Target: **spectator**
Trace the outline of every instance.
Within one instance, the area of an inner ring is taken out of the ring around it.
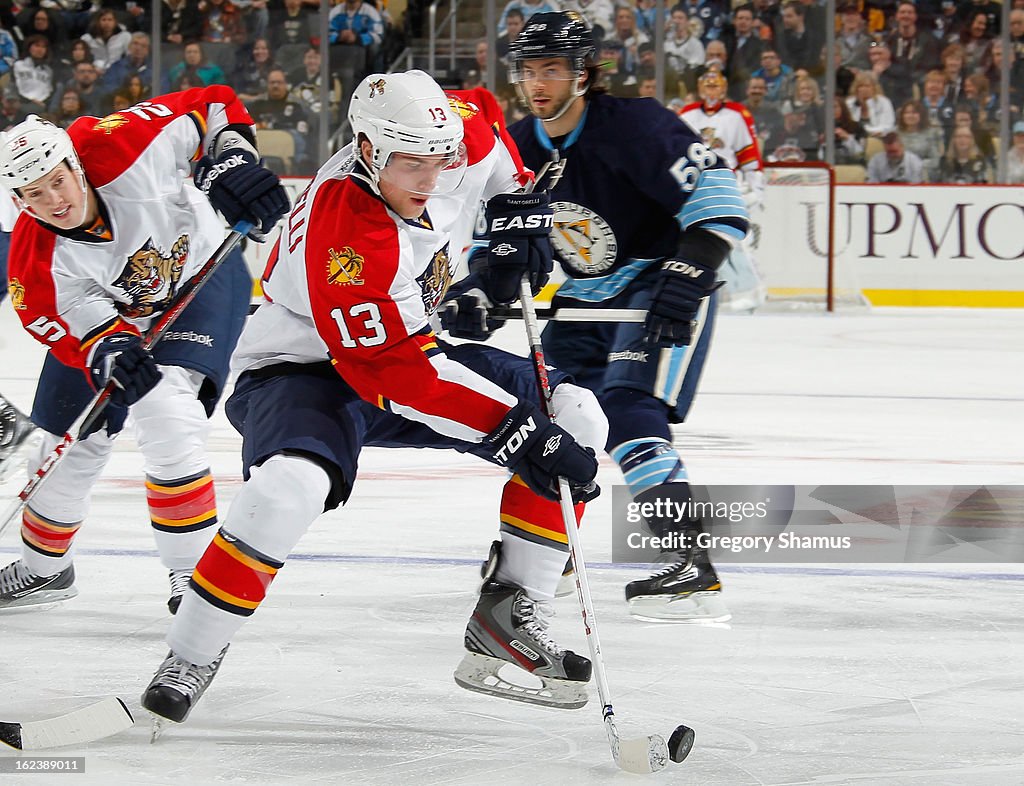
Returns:
[[[129,102],[129,106],[132,106],[151,97],[151,87],[137,74],[129,77],[126,81],[116,92],[127,98]]]
[[[766,88],[765,103],[778,109],[786,99],[790,97],[792,89],[793,71],[789,66],[783,64],[775,48],[767,47],[761,53],[761,68],[757,69],[752,75],[764,80]]]
[[[683,7],[690,19],[699,22],[698,29],[694,31],[694,35],[699,35],[702,43],[706,46],[710,41],[719,39],[723,33],[729,17],[727,4],[722,0],[682,0],[679,4]]]
[[[636,19],[632,9],[627,6],[619,6],[616,11],[613,31],[609,37],[617,41],[622,45],[623,57],[619,67],[621,71],[635,76],[638,62],[638,46],[650,40],[648,36],[638,29]]]
[[[931,22],[932,34],[940,43],[940,47],[958,41],[959,33],[963,26],[957,15],[957,7],[956,0],[941,0],[939,12]]]
[[[383,25],[379,12],[373,5],[362,0],[346,0],[331,11],[329,19],[329,42],[332,46],[330,55],[332,67],[336,67],[346,95],[342,103],[343,113],[347,115],[348,100],[354,88],[372,67],[382,39]]]
[[[989,36],[998,36],[1001,31],[1001,18],[1002,8],[1001,3],[990,0],[971,0],[959,4],[957,14],[964,27],[970,26],[977,15],[982,14],[986,16],[986,26]]]
[[[963,97],[963,85],[965,49],[958,42],[947,46],[941,52],[941,69],[946,78],[945,96],[948,103],[955,105],[959,103]]]
[[[911,100],[900,106],[897,119],[897,129],[905,149],[915,154],[922,160],[927,180],[932,181],[937,177],[939,164],[945,148],[944,135],[940,128],[932,124],[924,107],[919,100]]]
[[[969,105],[964,104],[956,108],[954,114],[954,130],[961,127],[967,128],[971,131],[981,155],[990,163],[994,161],[996,153],[992,135],[985,129],[979,126],[974,113]]]
[[[286,75],[282,69],[274,68],[269,73],[267,79],[267,95],[248,104],[247,107],[258,129],[275,129],[288,131],[295,140],[295,165],[299,171],[307,171],[310,165],[307,159],[309,128],[309,122],[303,105],[289,97],[289,90]]]
[[[635,97],[637,92],[635,75],[627,73],[622,70],[622,62],[624,53],[622,44],[616,38],[608,38],[603,41],[600,48],[600,61],[602,65],[601,76],[610,93],[618,97]]]
[[[871,66],[870,70],[878,81],[884,93],[894,105],[901,105],[914,97],[914,83],[904,74],[900,74],[899,69],[893,68],[891,51],[885,42],[873,42],[869,48],[868,56]]]
[[[806,7],[798,0],[787,0],[783,3],[780,19],[780,23],[775,32],[775,47],[783,62],[795,70],[804,69],[811,75],[818,76],[824,73],[822,60],[823,44],[823,31],[810,29],[806,23]]]
[[[861,15],[856,2],[847,2],[841,8],[841,27],[836,36],[836,45],[840,53],[840,65],[857,70],[866,70],[870,68],[869,51],[872,41],[865,31],[865,21]]]
[[[166,79],[172,89],[180,89],[181,77],[187,76],[186,83],[190,86],[208,86],[214,84],[228,84],[222,69],[216,64],[208,61],[199,42],[192,42],[185,46],[182,61],[171,67]]]
[[[705,47],[705,68],[716,68],[728,79],[731,72],[728,60],[728,52],[725,44],[720,40],[717,39],[709,41]]]
[[[884,151],[874,154],[868,163],[866,180],[870,183],[924,183],[924,168],[921,159],[913,153],[905,150],[898,132],[892,131],[882,137]]]
[[[562,0],[556,4],[564,11],[576,11],[589,25],[595,41],[598,45],[606,35],[610,33],[614,25],[615,7],[613,0]],[[508,36],[508,41],[514,40],[514,36]],[[510,3],[512,7],[522,8],[522,6],[516,6]],[[529,14],[526,14],[524,20],[528,18]]]
[[[1024,184],[1024,121],[1017,121],[1012,128],[1012,147],[1007,151],[1006,162],[1006,171],[1007,183],[1014,184]]]
[[[678,80],[686,85],[686,92],[695,91],[697,70],[705,61],[704,46],[696,36],[692,35],[687,14],[682,7],[677,5],[671,9],[669,24],[663,43],[668,69],[672,71]]]
[[[267,76],[271,70],[280,67],[273,59],[267,39],[258,38],[240,52],[239,61],[232,75],[231,84],[242,101],[248,103],[266,95],[267,83]]]
[[[954,106],[945,99],[945,87],[946,79],[944,73],[938,70],[929,72],[925,77],[921,101],[927,113],[929,122],[942,130],[944,137],[944,141],[948,140],[953,124]]]
[[[81,62],[75,65],[72,78],[55,89],[50,101],[49,110],[51,114],[56,114],[59,110],[65,92],[70,89],[77,93],[81,106],[81,113],[97,116],[103,116],[105,107],[104,95],[98,83],[99,75],[95,65],[88,62]]]
[[[46,112],[47,103],[54,90],[53,70],[50,64],[50,47],[48,39],[41,35],[32,35],[25,41],[27,56],[15,62],[13,70],[15,84],[23,103],[22,108],[41,114]]]
[[[93,0],[45,0],[41,4],[59,12],[60,16],[59,25],[63,32],[69,37],[76,38],[84,34],[90,22],[91,12],[94,5]]]
[[[109,8],[102,8],[94,14],[89,26],[88,31],[82,38],[89,46],[92,52],[96,67],[102,72],[113,63],[122,58],[126,52],[132,35],[119,23],[113,10]]]
[[[23,12],[19,14],[17,27],[21,32],[22,50],[23,54],[27,54],[27,45],[29,38],[35,35],[41,35],[47,39],[51,52],[57,52],[67,39],[59,24],[55,13],[46,8],[42,8],[37,5],[28,5]]]
[[[55,110],[51,115],[52,121],[59,126],[66,129],[78,118],[85,114],[90,114],[83,106],[78,92],[73,88],[66,88],[61,94]]]
[[[658,23],[656,8],[656,0],[635,0],[635,5],[633,9],[636,21],[636,26],[638,30],[646,35],[649,41],[653,42],[655,35],[655,29]],[[662,28],[667,21],[668,11],[664,10],[664,15],[662,20]]]
[[[0,102],[0,131],[6,131],[25,120],[28,113],[22,109],[22,104],[20,95],[15,85],[9,84],[3,88],[2,97],[2,102]]]
[[[532,15],[539,13],[546,13],[562,10],[561,5],[557,0],[536,0],[536,2],[530,2],[527,0],[509,0],[504,9],[498,23],[498,33],[499,35],[505,32],[507,27],[507,16],[509,11],[514,8],[520,9],[525,20],[529,20]],[[611,28],[605,28],[606,32]]]
[[[13,36],[7,30],[0,27],[0,83],[5,83],[9,81],[14,63],[18,58],[18,49]]]
[[[128,94],[121,90],[117,90],[111,98],[112,111],[117,112],[124,111],[132,107],[134,103],[128,95]]]
[[[746,3],[737,7],[733,13],[733,25],[724,31],[721,39],[726,46],[727,56],[730,67],[729,93],[732,100],[741,100],[746,93],[746,84],[752,73],[760,67],[760,58],[764,45],[754,29],[754,7]]]
[[[204,21],[198,0],[161,0],[163,4],[161,18],[161,33],[162,41],[178,46],[199,41],[203,38]]]
[[[950,184],[969,184],[988,183],[992,181],[991,172],[988,162],[979,150],[971,129],[965,126],[961,126],[954,129],[945,155],[940,162],[938,182]]]
[[[246,29],[241,8],[230,0],[203,0],[205,8],[203,35],[202,41],[209,43],[224,43],[240,45],[246,41]]]
[[[868,135],[880,137],[895,129],[895,113],[892,103],[882,93],[877,80],[871,72],[862,72],[855,78],[852,88],[852,95],[846,100],[852,118],[861,123]]]
[[[321,55],[317,47],[310,46],[303,55],[303,65],[292,71],[287,77],[287,82],[290,86],[292,99],[303,105],[308,117],[313,118],[319,117],[321,110]]]
[[[963,94],[966,101],[976,108],[978,125],[991,132],[996,131],[998,127],[999,110],[997,97],[991,94],[988,80],[983,74],[977,73],[969,76],[964,81],[964,90]]]
[[[845,102],[838,94],[834,97],[835,155],[835,165],[866,165],[864,146],[864,142],[867,136],[866,132],[861,124],[853,119]]]
[[[657,83],[656,74],[652,71],[642,67],[638,73],[637,90],[638,97],[652,98],[656,100],[660,103],[661,99],[657,92]]]
[[[267,38],[267,33],[269,22],[268,0],[232,0],[240,8],[246,32],[246,39],[251,40],[258,38]]]
[[[892,54],[893,68],[899,78],[908,80],[916,84],[927,71],[935,68],[939,65],[938,42],[930,33],[919,28],[917,22],[918,18],[915,4],[909,0],[899,0],[895,17],[896,27],[885,40]]]
[[[783,104],[782,111],[785,135],[788,144],[797,146],[804,152],[804,160],[818,160],[820,156],[820,149],[824,139],[824,113],[817,81],[808,76],[796,77],[794,84],[794,97]]]
[[[79,62],[94,62],[92,51],[86,42],[80,38],[71,42],[61,55],[59,59],[53,64],[54,70],[55,83],[65,82],[73,77],[74,66]]]
[[[496,54],[499,64],[507,70],[509,43],[517,37],[525,25],[525,20],[521,8],[511,8],[506,17],[506,27],[505,32],[497,37],[496,46]]]
[[[152,93],[154,85],[153,80],[154,75],[150,58],[150,38],[146,33],[136,32],[131,35],[126,53],[122,58],[110,65],[103,77],[101,84],[104,91],[109,94],[120,88],[129,78],[137,76],[141,79],[148,93]]]
[[[969,72],[973,72],[979,68],[984,55],[992,38],[988,30],[988,15],[983,12],[979,12],[970,17],[969,23],[960,33],[960,43],[963,49],[964,68]]]
[[[782,115],[776,108],[766,103],[765,98],[767,90],[764,78],[760,76],[751,76],[747,85],[747,93],[745,104],[754,119],[755,127],[762,152],[774,150],[783,142],[785,130]]]
[[[270,32],[272,45],[275,51],[286,45],[310,44],[312,37],[316,34],[317,14],[315,10],[302,4],[302,0],[284,0],[283,7],[271,10]]]

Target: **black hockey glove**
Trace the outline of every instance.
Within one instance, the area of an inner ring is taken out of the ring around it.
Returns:
[[[489,311],[492,304],[482,290],[478,273],[470,273],[470,275],[450,287],[439,310],[439,315],[442,326],[452,337],[480,341],[488,340],[492,332],[503,325],[504,321],[489,318]]]
[[[552,267],[552,248],[550,238],[553,222],[553,216],[546,193],[527,193],[500,194],[490,199],[485,211],[489,242],[486,260],[480,271],[483,291],[494,304],[507,305],[518,299],[520,282],[524,274],[528,276],[532,292],[536,294],[547,283]]]
[[[271,231],[279,219],[287,213],[290,207],[289,199],[276,174],[262,166],[253,152],[244,148],[235,147],[225,150],[216,160],[206,155],[197,163],[194,176],[195,185],[206,194],[214,208],[221,213],[230,226],[244,220],[254,223],[255,230],[249,236],[260,242]]]
[[[97,391],[103,388],[112,380],[115,386],[103,411],[81,436],[83,440],[103,427],[112,436],[122,430],[130,407],[155,387],[162,377],[162,373],[151,354],[143,348],[141,337],[130,333],[116,333],[102,339],[93,350],[90,369],[91,380]]]
[[[676,259],[669,259],[664,262],[654,287],[653,297],[645,324],[645,342],[665,347],[689,345],[692,341],[695,322],[702,300],[717,288],[715,270],[699,263]]]
[[[133,405],[155,387],[163,376],[152,355],[142,347],[142,339],[137,335],[125,332],[112,334],[102,339],[93,350],[90,369],[93,384],[98,391],[113,380],[115,386],[108,400],[113,404],[125,407]]]
[[[583,447],[566,431],[552,422],[535,404],[521,400],[505,417],[496,429],[484,441],[493,446],[495,461],[517,473],[531,490],[547,499],[559,500],[558,477],[564,477],[568,480],[574,502],[589,501],[597,497],[601,490],[594,481],[599,465],[592,449]]]

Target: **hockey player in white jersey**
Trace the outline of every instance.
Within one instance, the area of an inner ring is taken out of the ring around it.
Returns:
[[[226,381],[229,358],[247,313],[252,282],[239,250],[232,252],[175,322],[175,328],[148,352],[142,345],[142,335],[211,256],[225,236],[224,219],[233,224],[245,219],[267,232],[289,206],[277,176],[260,165],[249,115],[230,87],[215,86],[157,97],[105,118],[81,117],[66,131],[33,115],[0,138],[0,183],[15,195],[23,212],[14,228],[9,263],[11,302],[28,333],[48,348],[31,416],[45,435],[30,469],[34,470],[101,388],[113,379],[117,384],[94,430],[76,443],[22,512],[22,557],[0,571],[0,609],[49,602],[75,596],[73,542],[88,510],[88,494],[111,455],[112,441],[131,410],[144,468],[151,523],[160,558],[171,577],[170,611],[175,611],[194,564],[214,533],[217,515],[214,487],[205,450],[207,421]],[[198,161],[195,188],[188,180],[192,161]]]
[[[472,238],[479,203],[486,202],[492,252],[475,286],[499,303],[514,299],[524,273],[537,291],[551,272],[550,213],[546,195],[519,193],[529,176],[504,128],[496,99],[483,89],[446,94],[425,72],[370,75],[355,89],[349,115],[356,141],[326,163],[296,202],[262,279],[265,299],[247,324],[232,362],[240,376],[224,409],[243,437],[243,486],[216,536],[200,560],[167,637],[171,650],[144,693],[141,704],[160,718],[184,722],[212,680],[236,631],[259,608],[292,549],[316,518],[346,502],[356,482],[359,455],[363,445],[455,449],[512,469],[500,502],[501,539],[464,636],[464,654],[454,679],[467,689],[561,708],[583,705],[591,661],[561,647],[548,635],[542,603],[553,597],[569,548],[553,484],[564,475],[580,504],[595,495],[596,449],[603,446],[607,425],[595,397],[552,369],[553,401],[560,425],[542,415],[532,361],[485,345],[450,345],[435,335],[436,311],[449,289],[459,254]],[[511,663],[540,678],[543,688],[515,690],[496,675]]]
[[[709,147],[734,170],[753,223],[762,206],[764,183],[763,164],[753,117],[743,104],[726,100],[727,80],[717,67],[711,67],[698,78],[698,93],[700,100],[684,106],[679,117],[700,133]],[[752,255],[753,234],[751,234],[731,250],[719,274],[725,285],[726,302],[733,311],[751,312],[765,302],[766,289]]]

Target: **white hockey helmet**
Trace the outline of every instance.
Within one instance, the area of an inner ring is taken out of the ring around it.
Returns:
[[[355,140],[355,153],[359,156],[360,135],[364,135],[373,148],[369,168],[375,190],[382,176],[396,153],[424,157],[438,157],[443,163],[440,174],[433,183],[414,182],[410,179],[396,180],[396,185],[406,190],[427,195],[448,193],[460,184],[465,173],[466,153],[463,141],[464,130],[461,115],[451,106],[447,97],[436,81],[423,71],[414,70],[403,73],[370,74],[354,90],[349,109],[349,120]]]
[[[63,161],[68,160],[73,169],[80,170],[81,168],[70,137],[65,130],[36,115],[29,115],[25,120],[8,131],[0,134],[0,184],[12,192],[29,184],[51,172]]]
[[[45,218],[37,214],[20,195],[19,190],[52,172],[63,162],[67,162],[78,183],[82,193],[80,223],[84,223],[89,207],[85,174],[70,137],[65,130],[33,114],[7,132],[0,133],[0,184],[10,192],[19,208],[30,214],[34,218],[45,222]]]

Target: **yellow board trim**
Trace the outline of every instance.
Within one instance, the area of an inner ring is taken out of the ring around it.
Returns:
[[[873,306],[964,307],[1007,308],[1024,308],[1024,291],[979,290],[975,291],[954,290],[870,289],[863,289],[863,294]]]

